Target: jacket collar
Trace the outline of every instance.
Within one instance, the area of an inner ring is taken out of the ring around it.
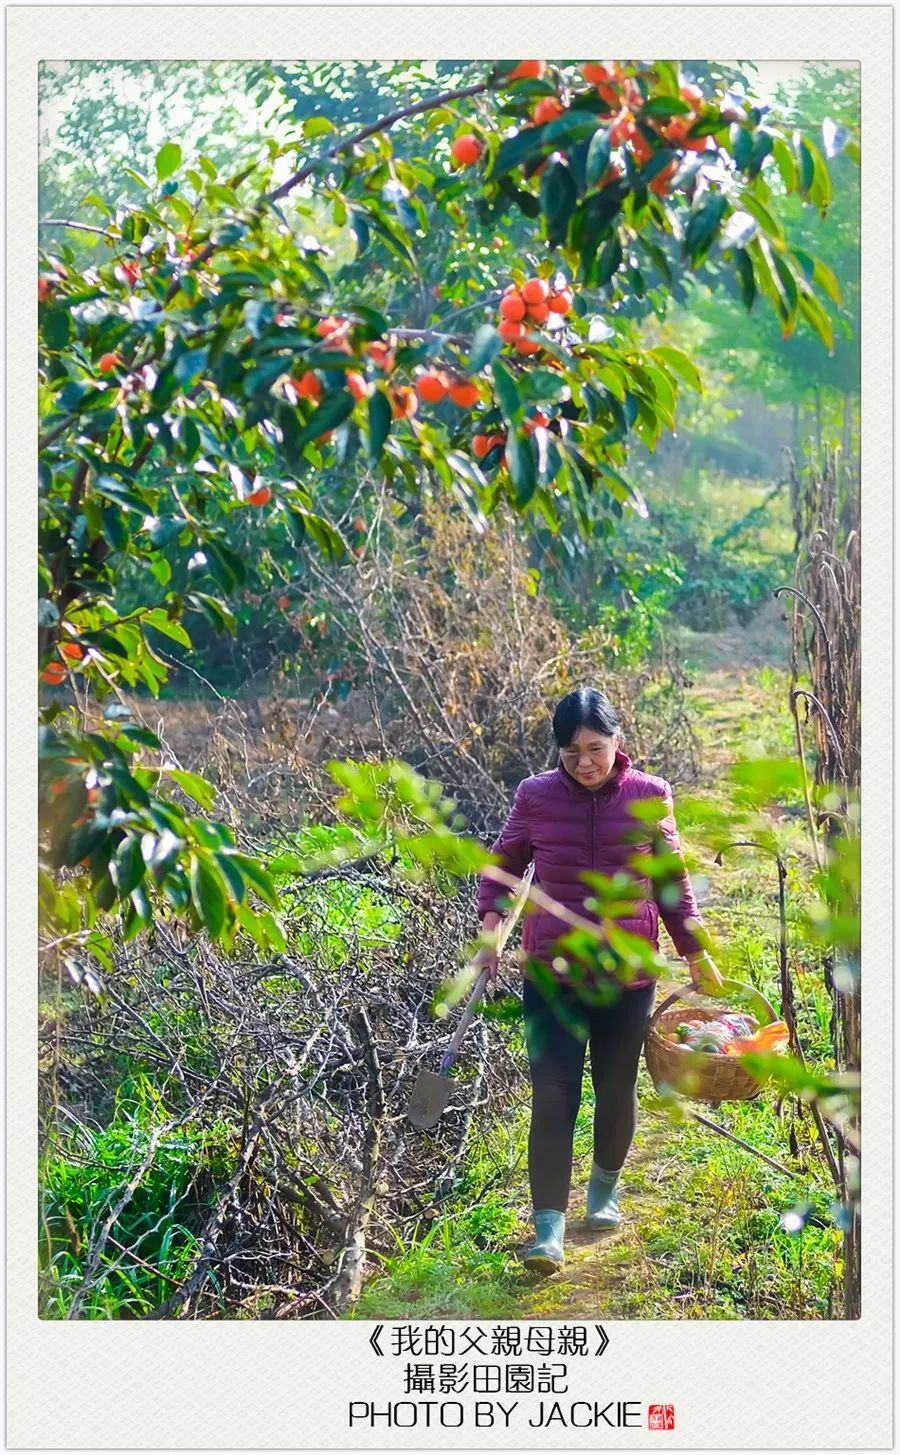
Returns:
[[[622,774],[632,766],[632,761],[629,756],[620,750],[616,750],[614,771],[609,780],[599,789],[591,789],[580,783],[571,776],[560,761],[556,770],[557,775],[571,796],[592,796],[596,794],[603,794],[619,790]]]

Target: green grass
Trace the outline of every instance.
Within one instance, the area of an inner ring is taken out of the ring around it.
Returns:
[[[93,1319],[139,1317],[159,1305],[189,1274],[200,1249],[198,1238],[210,1187],[229,1175],[232,1163],[229,1129],[223,1124],[205,1132],[190,1123],[163,1131],[173,1118],[147,1076],[139,1073],[127,1077],[117,1090],[112,1120],[102,1129],[68,1121],[50,1137],[42,1158],[40,1225],[40,1316],[48,1319],[66,1318],[73,1296],[82,1283],[89,1248],[132,1177],[150,1152],[154,1133],[161,1133],[148,1170],[112,1225],[93,1286],[83,1306],[82,1317]]]
[[[639,1082],[641,1111],[637,1133],[622,1176],[623,1230],[613,1236],[586,1238],[580,1227],[581,1193],[576,1193],[574,1215],[569,1218],[566,1268],[555,1279],[535,1281],[521,1266],[518,1256],[531,1234],[524,1151],[528,1114],[523,1107],[506,1129],[508,1173],[503,1185],[471,1203],[472,1190],[486,1170],[487,1153],[473,1144],[465,1183],[424,1232],[396,1238],[397,1253],[379,1256],[379,1266],[351,1317],[372,1319],[479,1318],[621,1318],[812,1319],[828,1317],[829,1290],[834,1293],[840,1235],[832,1219],[830,1187],[820,1165],[811,1155],[809,1127],[798,1127],[804,1169],[798,1177],[786,1176],[666,1105],[642,1068]],[[757,1101],[697,1109],[780,1162],[791,1162],[772,1093]],[[576,1129],[574,1187],[583,1191],[590,1165],[593,1100],[588,1079]],[[800,1233],[786,1231],[781,1217],[803,1203],[814,1210]]]
[[[523,1105],[473,1135],[462,1172],[448,1201],[436,1205],[405,1235],[394,1228],[387,1229],[396,1251],[378,1256],[380,1268],[368,1284],[350,1318],[517,1318],[520,1295],[528,1280],[514,1253],[524,1231],[520,1215],[528,1199],[524,1147],[527,1136],[527,1112]]]

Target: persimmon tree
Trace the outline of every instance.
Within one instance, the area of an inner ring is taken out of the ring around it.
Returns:
[[[160,692],[171,646],[190,653],[192,620],[233,631],[232,598],[261,559],[313,552],[339,559],[349,545],[333,522],[332,499],[386,486],[401,504],[413,504],[424,487],[448,489],[480,529],[501,502],[553,532],[569,519],[585,533],[647,508],[626,471],[633,436],[651,448],[674,423],[680,390],[703,388],[695,362],[674,347],[642,348],[634,305],[661,307],[678,279],[704,268],[712,281],[737,285],[746,307],[772,307],[786,335],[805,327],[828,346],[838,286],[826,262],[787,243],[768,178],[824,215],[831,199],[830,167],[814,139],[786,126],[710,67],[697,82],[669,62],[511,62],[472,65],[456,83],[345,131],[326,115],[305,116],[287,146],[274,142],[226,175],[205,155],[187,156],[173,139],[161,147],[136,203],[90,197],[91,220],[65,220],[97,237],[105,251],[85,267],[65,241],[41,255],[38,285],[40,344],[40,678],[41,897],[47,943],[70,954],[83,949],[108,964],[107,915],[116,910],[127,938],[161,914],[180,914],[228,947],[243,932],[265,947],[283,944],[276,893],[266,870],[213,818],[213,786],[168,763],[156,736],[121,713],[122,689]]]

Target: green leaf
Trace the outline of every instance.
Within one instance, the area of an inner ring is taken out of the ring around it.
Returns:
[[[113,214],[112,210],[104,200],[94,192],[90,192],[81,199],[81,205],[88,205],[95,206],[104,213],[107,217],[111,217]]]
[[[741,206],[752,215],[766,233],[771,237],[777,239],[783,238],[783,230],[780,224],[752,190],[748,188],[743,190],[740,196]]]
[[[654,154],[642,167],[639,174],[639,179],[641,183],[647,184],[674,162],[678,160],[676,153],[664,147],[657,150]]]
[[[73,330],[71,314],[68,308],[61,306],[53,306],[42,310],[40,327],[46,347],[57,352],[66,347],[72,338]]]
[[[207,857],[191,853],[189,874],[191,895],[196,910],[212,938],[218,938],[225,924],[226,898],[221,880]]]
[[[498,359],[493,362],[492,370],[495,390],[500,408],[504,418],[509,424],[515,424],[522,418],[523,408],[522,399],[513,374],[508,365]]]
[[[80,380],[70,380],[60,388],[57,398],[57,405],[62,409],[74,412],[82,402],[91,394],[95,392],[95,387],[90,381]]]
[[[192,592],[186,599],[199,610],[210,623],[216,631],[227,631],[234,635],[237,628],[236,618],[228,606],[223,602],[205,593],[199,592]]]
[[[390,432],[392,420],[392,410],[386,394],[380,389],[376,389],[368,399],[369,445],[369,459],[371,464],[376,464],[380,457],[383,446]]]
[[[784,257],[779,252],[770,252],[770,261],[773,266],[778,282],[783,304],[783,308],[786,312],[786,322],[792,326],[799,302],[799,291],[796,279]]]
[[[245,880],[270,907],[277,910],[279,906],[277,894],[273,883],[269,874],[258,861],[246,855],[234,853],[230,855],[233,862],[237,864]]]
[[[685,254],[690,257],[692,265],[696,267],[708,252],[722,221],[724,214],[728,207],[728,200],[723,194],[713,194],[691,215],[685,232],[684,247]]]
[[[128,941],[135,937],[140,931],[148,927],[152,920],[152,908],[148,897],[142,886],[136,886],[130,896],[124,912],[123,935],[124,939]]]
[[[652,354],[663,361],[693,389],[699,393],[703,393],[703,384],[701,375],[695,364],[682,350],[670,345],[659,345],[652,350]]]
[[[204,348],[189,350],[180,355],[174,365],[174,373],[179,382],[185,385],[191,384],[202,375],[207,368],[208,362],[208,349]]]
[[[495,358],[503,348],[503,340],[494,326],[489,324],[483,324],[476,332],[473,339],[471,353],[466,367],[469,374],[477,373]]]
[[[301,534],[306,533],[311,537],[323,554],[334,559],[339,559],[345,555],[347,549],[345,541],[332,524],[323,517],[303,507],[290,506],[290,518],[299,525]]]
[[[144,614],[142,622],[144,626],[149,626],[160,633],[188,648],[192,646],[191,638],[180,622],[171,619],[164,608],[156,608]]]
[[[601,179],[608,167],[610,159],[611,147],[608,127],[597,130],[591,140],[588,150],[585,166],[585,186],[589,189],[595,186]]]
[[[645,250],[657,269],[660,275],[667,284],[671,285],[672,279],[672,271],[665,254],[659,246],[646,237],[641,237],[639,241],[641,246]],[[653,294],[647,294],[652,298]]]
[[[215,787],[202,777],[189,771],[167,767],[166,772],[175,781],[185,794],[207,811],[212,809],[216,793]]]
[[[473,486],[481,490],[487,489],[487,482],[483,473],[479,466],[467,456],[458,451],[449,451],[446,457],[449,466],[460,477],[467,487]]]
[[[108,475],[98,475],[93,479],[90,490],[117,503],[142,514],[146,514],[147,508],[147,503],[137,491],[128,487],[120,481]]]
[[[161,181],[171,176],[181,164],[182,158],[182,150],[178,144],[170,142],[163,145],[157,154],[155,163],[157,179]]]
[[[754,139],[751,158],[747,174],[751,178],[758,176],[767,157],[772,153],[774,138],[772,133],[761,129]]]
[[[593,110],[585,111],[573,107],[566,110],[563,115],[550,122],[544,124],[540,129],[542,133],[542,144],[556,146],[562,142],[561,151],[579,140],[584,140],[593,136],[597,127],[597,119]]]
[[[301,429],[297,442],[300,448],[340,425],[352,413],[355,403],[353,396],[347,390],[339,389],[326,393],[305,426]]]
[[[119,731],[119,738],[137,746],[145,746],[157,751],[161,750],[162,745],[157,735],[147,728],[136,725],[125,725]]]
[[[743,301],[748,311],[751,309],[756,295],[756,284],[753,263],[745,250],[738,249],[734,251],[733,258]]]
[[[129,835],[121,841],[109,866],[110,872],[119,894],[123,898],[130,894],[140,882],[144,874],[144,862],[142,854],[140,836]]]
[[[834,345],[833,328],[830,320],[819,300],[809,293],[800,293],[798,307],[801,314],[810,324],[828,349],[832,352]]]
[[[522,375],[519,381],[519,388],[523,398],[532,403],[544,403],[557,401],[567,386],[562,374],[553,370],[536,367],[529,370]]]
[[[842,300],[839,282],[833,272],[820,258],[815,258],[813,262],[812,279],[835,305],[840,307]]]
[[[270,945],[279,953],[284,953],[287,947],[287,940],[283,929],[276,916],[269,912],[263,911],[258,916],[258,920],[263,927]]]
[[[547,221],[547,231],[548,245],[553,249],[565,240],[569,223],[578,199],[577,187],[569,167],[562,162],[552,162],[545,168],[541,181],[540,194],[541,206]]]
[[[616,233],[604,246],[599,256],[594,275],[594,280],[597,286],[602,286],[609,282],[621,266],[623,259],[623,248],[619,237]]]
[[[243,901],[246,893],[246,886],[244,878],[239,866],[235,861],[233,855],[224,850],[214,850],[214,859],[219,872],[229,887],[233,899],[238,905]]]
[[[650,97],[641,108],[640,115],[669,120],[676,116],[684,116],[690,114],[692,107],[679,96],[671,95]]]
[[[670,62],[661,60],[656,62],[656,69],[661,90],[669,98],[677,97],[680,102],[679,88],[680,84],[678,66]]]
[[[508,434],[506,445],[506,456],[510,477],[516,492],[516,501],[520,508],[526,506],[534,494],[537,487],[537,460],[533,441],[530,437],[521,435],[512,430]]]
[[[367,221],[360,211],[353,209],[350,216],[350,225],[357,243],[357,257],[361,256],[366,250],[370,241],[370,231]]]
[[[637,515],[644,519],[648,517],[648,509],[642,493],[607,462],[601,461],[598,467],[601,476],[614,498],[633,509]]]
[[[794,133],[794,144],[800,172],[800,193],[806,195],[812,186],[815,173],[815,166],[812,149],[807,141],[799,131]]]
[[[236,911],[236,918],[238,923],[252,938],[260,949],[264,951],[268,949],[268,939],[259,915],[244,904],[238,904]]]
[[[325,116],[311,116],[304,121],[302,127],[303,134],[306,139],[312,140],[335,131],[335,124]]]
[[[750,130],[739,123],[733,123],[729,130],[732,154],[739,170],[744,171],[749,166],[753,152],[753,139]]]
[[[490,182],[513,170],[523,163],[539,159],[547,143],[544,138],[544,127],[524,126],[514,136],[503,141],[498,149],[487,177]]]
[[[809,191],[810,200],[819,208],[820,212],[824,215],[832,199],[832,186],[827,164],[819,150],[808,138],[804,144],[812,156],[813,164],[813,176]]]
[[[621,183],[615,182],[607,185],[601,191],[590,194],[574,217],[572,227],[573,246],[580,250],[582,261],[582,276],[587,280],[591,280],[591,272],[598,247],[601,241],[610,234],[613,222],[621,210],[624,193]]]
[[[793,155],[787,143],[782,137],[776,136],[773,140],[772,153],[783,183],[789,193],[796,189],[798,176],[796,163]]]
[[[409,245],[381,220],[371,209],[368,214],[368,222],[373,231],[379,235],[388,247],[401,261],[415,268],[416,264],[415,257]]]

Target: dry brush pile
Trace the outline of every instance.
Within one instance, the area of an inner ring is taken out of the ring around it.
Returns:
[[[460,1186],[466,1142],[474,1123],[501,1115],[521,1076],[505,1030],[483,1019],[474,1027],[460,1056],[458,1090],[435,1132],[415,1131],[404,1113],[419,1068],[435,1068],[450,1032],[431,1012],[435,991],[455,973],[469,927],[463,903],[437,896],[433,885],[401,883],[387,868],[331,871],[353,909],[363,890],[395,926],[381,944],[363,936],[353,914],[335,915],[328,876],[288,898],[288,953],[267,958],[241,951],[228,959],[206,942],[160,927],[140,946],[122,947],[102,1001],[66,995],[42,1023],[43,1136],[55,1159],[45,1178],[42,1217],[44,1310],[53,1312],[53,1290],[66,1317],[123,1315],[156,1318],[243,1316],[334,1317],[351,1307],[362,1287],[367,1254],[397,1252],[394,1234],[407,1235]],[[83,1192],[92,1166],[99,1166],[98,1137],[115,1124],[128,1130],[102,1196],[90,1200]],[[139,1118],[120,1093],[145,1078],[154,1086],[150,1113]],[[160,1249],[165,1230],[172,1230],[168,1251]],[[146,1216],[155,1199],[159,1216]]]
[[[209,694],[165,702],[151,722],[184,765],[208,772],[237,811],[234,828],[265,823],[274,829],[298,815],[328,817],[327,783],[322,797],[320,765],[330,757],[402,758],[456,799],[472,833],[492,838],[503,822],[517,781],[556,764],[550,725],[556,702],[576,685],[600,685],[621,708],[627,749],[637,763],[680,783],[693,780],[698,770],[697,745],[684,704],[685,681],[680,664],[664,656],[637,669],[618,666],[615,641],[600,627],[575,636],[554,611],[514,519],[499,512],[483,535],[442,500],[426,500],[412,525],[397,526],[387,493],[370,519],[365,553],[351,564],[327,567],[308,562],[305,591],[297,593],[291,609],[302,643],[295,660],[278,662],[262,695],[226,699]]]

